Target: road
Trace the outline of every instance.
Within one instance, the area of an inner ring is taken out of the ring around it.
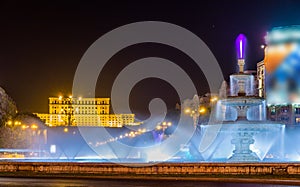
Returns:
[[[44,187],[50,187],[48,186],[55,187],[287,187],[292,185],[258,184],[251,184],[231,183],[213,182],[191,181],[164,180],[139,180],[117,179],[87,179],[57,178],[24,178],[4,177],[0,177],[0,186],[19,186],[17,187],[26,186],[31,186],[35,187],[39,186]]]

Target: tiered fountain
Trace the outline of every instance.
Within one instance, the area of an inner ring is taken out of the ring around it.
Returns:
[[[284,124],[276,123],[270,121],[266,121],[266,114],[265,99],[255,96],[254,76],[244,72],[245,58],[244,59],[245,39],[244,35],[240,35],[237,39],[238,62],[239,72],[230,76],[230,95],[226,98],[219,101],[216,107],[216,114],[209,124],[200,126],[203,134],[199,149],[201,153],[210,155],[206,160],[211,160],[217,149],[221,149],[218,154],[223,154],[220,152],[228,152],[229,146],[214,145],[220,136],[223,137],[223,140],[229,136],[231,137],[231,144],[234,145],[233,152],[225,157],[228,161],[239,162],[247,161],[248,162],[259,161],[263,159],[262,156],[258,156],[256,152],[267,152],[267,150],[258,150],[261,149],[265,149],[272,146],[258,146],[262,144],[269,144],[273,141],[264,138],[264,142],[257,142],[256,136],[262,133],[271,133],[274,138],[274,134],[280,135],[284,128]],[[255,151],[252,150],[250,145],[254,144],[255,142],[257,146]],[[219,140],[219,144],[224,142]]]

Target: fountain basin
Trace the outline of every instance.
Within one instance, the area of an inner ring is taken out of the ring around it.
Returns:
[[[222,105],[231,106],[255,106],[263,104],[264,100],[265,99],[261,99],[263,98],[252,96],[254,97],[244,96],[229,96],[228,98],[220,100]]]
[[[200,143],[199,150],[201,154],[203,154],[205,159],[212,161],[215,159],[221,159],[222,161],[235,162],[255,162],[263,160],[266,155],[268,151],[273,145],[276,140],[283,138],[282,135],[285,125],[280,123],[269,121],[251,121],[244,120],[240,121],[214,122],[213,124],[201,125],[202,138]],[[229,145],[224,144],[225,141],[230,141]]]

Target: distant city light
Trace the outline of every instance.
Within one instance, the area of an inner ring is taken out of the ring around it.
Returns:
[[[17,125],[21,125],[21,122],[19,121],[15,121],[15,123],[13,124]]]
[[[24,130],[25,129],[29,127],[26,125],[22,125],[22,129]]]
[[[64,131],[66,133],[69,131],[68,128],[64,128],[63,132]]]
[[[206,112],[206,108],[202,107],[199,109],[199,113],[205,113]]]
[[[186,108],[184,112],[187,114],[191,112],[190,108],[187,108],[187,110]]]
[[[213,97],[209,100],[212,102],[216,102],[218,99],[218,97],[216,96]]]

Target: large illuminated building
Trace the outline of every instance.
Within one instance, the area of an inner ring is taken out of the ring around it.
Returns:
[[[110,98],[81,98],[83,97],[73,98],[72,96],[66,97],[58,96],[60,97],[49,97],[49,113],[35,113],[39,118],[45,122],[45,124],[51,127],[60,126],[90,126],[113,127],[122,127],[126,125],[139,125],[140,123],[135,122],[135,114],[110,114]]]
[[[273,29],[267,34],[266,39],[265,57],[263,61],[258,63],[257,67],[259,90],[259,96],[266,97],[268,108],[268,119],[276,121],[280,121],[288,125],[300,125],[300,53],[300,26],[291,26],[287,27],[278,27]]]

